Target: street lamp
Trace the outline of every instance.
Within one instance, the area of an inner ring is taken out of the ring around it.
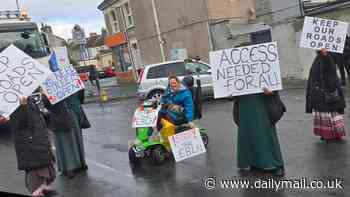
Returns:
[[[20,11],[19,4],[19,0],[16,0],[17,10]]]

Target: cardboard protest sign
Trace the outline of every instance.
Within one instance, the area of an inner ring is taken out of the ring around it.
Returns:
[[[160,109],[160,105],[159,107],[155,109],[153,108],[144,108],[142,111],[140,108],[135,111],[132,121],[132,128],[152,127],[155,127],[157,123],[158,113]]]
[[[344,49],[346,36],[348,27],[348,23],[343,22],[339,21],[314,17],[305,17],[303,30],[300,43],[300,47],[309,48],[317,50],[324,48],[328,51],[340,53],[343,53]]]
[[[212,76],[215,98],[221,98],[231,96],[236,96],[259,93],[263,92],[263,88],[267,87],[271,90],[282,90],[282,84],[279,63],[279,59],[276,42],[269,42],[271,43],[266,43],[243,47],[222,50],[210,52],[210,62],[212,66]]]
[[[52,73],[42,84],[44,91],[48,94],[48,98],[51,104],[55,104],[61,101],[71,95],[85,88],[84,84],[79,75],[76,71],[72,65],[68,66],[66,66],[57,71]]]
[[[206,149],[203,142],[198,128],[194,129],[193,129],[183,132],[177,134],[172,136],[169,136],[169,140],[171,147],[172,152],[174,156],[176,162],[178,162],[198,155],[202,154],[206,152]]]
[[[14,112],[19,105],[19,101],[21,97],[28,96],[48,77],[51,72],[48,68],[32,58],[19,49],[13,45],[11,45],[3,51],[0,55],[0,115],[8,117]]]

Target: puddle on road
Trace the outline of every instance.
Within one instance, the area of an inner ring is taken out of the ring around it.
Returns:
[[[101,147],[104,149],[114,149],[120,152],[128,152],[128,147],[127,145],[115,144],[105,144]]]

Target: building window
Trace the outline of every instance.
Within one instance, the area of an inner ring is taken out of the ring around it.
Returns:
[[[120,32],[119,24],[117,16],[115,10],[111,10],[110,13],[111,18],[112,26],[113,33],[116,33]]]
[[[302,0],[302,5],[304,12],[306,15],[311,14],[316,14],[324,12],[331,11],[340,7],[344,6],[345,4],[349,4],[349,1],[347,0]]]
[[[123,10],[124,20],[126,24],[126,27],[129,28],[134,26],[134,22],[132,12],[130,6],[129,1],[128,1],[122,5]]]

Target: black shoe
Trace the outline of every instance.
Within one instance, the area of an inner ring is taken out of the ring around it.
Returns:
[[[83,167],[75,169],[74,172],[76,173],[80,173],[84,172],[88,170],[88,166],[86,165],[83,166]]]
[[[74,178],[76,174],[75,173],[73,170],[70,170],[62,174],[65,176],[70,179]]]
[[[238,173],[241,175],[246,175],[251,172],[251,170],[248,166],[247,168],[239,168]]]
[[[276,168],[276,169],[272,171],[272,174],[275,176],[284,176],[285,175],[285,171],[284,167],[280,167]]]
[[[58,195],[58,192],[54,190],[43,190],[43,192],[45,196],[46,197],[52,197]]]
[[[80,169],[83,171],[87,171],[88,170],[88,166],[86,164]]]

